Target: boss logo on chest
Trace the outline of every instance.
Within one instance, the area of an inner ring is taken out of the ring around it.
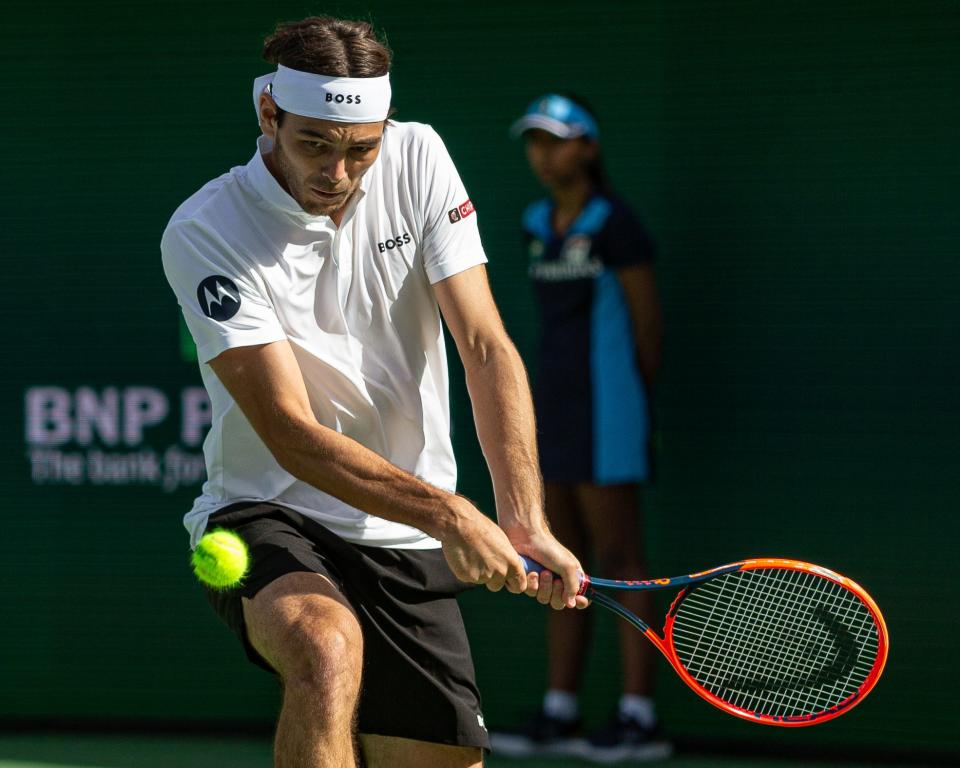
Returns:
[[[378,249],[380,253],[399,248],[411,242],[411,237],[408,233],[404,233],[401,235],[394,235],[393,237],[378,243]]]

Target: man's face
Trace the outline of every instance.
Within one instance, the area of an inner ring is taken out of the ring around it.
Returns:
[[[274,140],[274,149],[267,158],[267,165],[288,192],[305,211],[313,215],[324,215],[339,219],[343,209],[359,185],[361,178],[374,162],[379,154],[385,121],[370,123],[345,123],[304,117],[288,113],[283,116],[282,124],[277,128],[274,111],[272,120],[262,111],[260,120],[265,133]]]

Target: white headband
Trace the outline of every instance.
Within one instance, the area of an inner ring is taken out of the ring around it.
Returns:
[[[266,90],[283,110],[301,116],[339,122],[358,123],[378,122],[386,119],[390,110],[391,94],[389,75],[367,78],[334,77],[303,72],[278,65],[277,72],[255,78],[252,98],[259,118],[259,96]]]

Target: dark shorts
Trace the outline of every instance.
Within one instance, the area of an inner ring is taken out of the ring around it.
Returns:
[[[207,530],[217,527],[235,530],[250,546],[251,569],[241,586],[225,591],[204,590],[218,615],[240,639],[250,660],[269,671],[274,671],[250,644],[244,624],[241,597],[251,598],[267,585],[286,573],[307,571],[326,575],[342,592],[354,609],[363,630],[365,653],[358,716],[358,732],[489,749],[488,735],[481,723],[480,700],[467,638],[455,594],[471,587],[455,579],[440,550],[406,550],[359,546],[341,539],[320,524],[289,509],[262,503],[239,503],[211,515]]]

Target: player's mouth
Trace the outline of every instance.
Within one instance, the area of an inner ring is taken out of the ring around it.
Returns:
[[[326,191],[316,187],[311,186],[310,188],[314,195],[324,201],[334,201],[340,198],[345,194],[346,190],[343,190],[335,192]]]

